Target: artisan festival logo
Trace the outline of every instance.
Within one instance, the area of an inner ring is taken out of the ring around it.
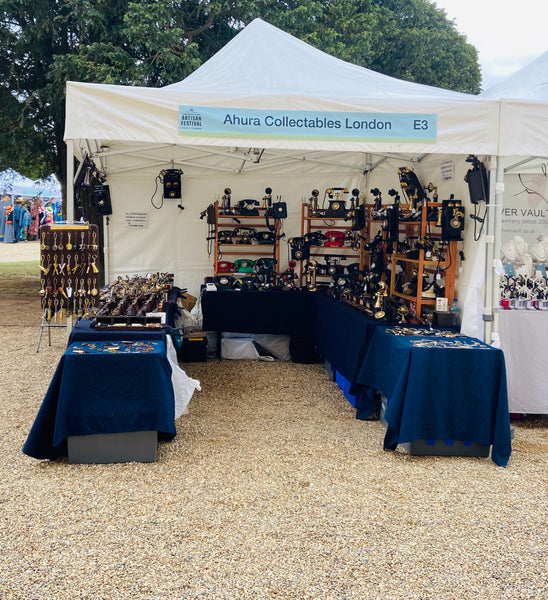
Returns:
[[[202,131],[202,117],[200,113],[193,108],[187,110],[183,110],[181,106],[179,116],[179,130],[195,130]]]

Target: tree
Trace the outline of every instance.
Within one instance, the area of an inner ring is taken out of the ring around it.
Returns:
[[[471,93],[479,93],[480,77],[476,51],[447,19],[444,13],[426,0],[190,0],[179,2],[171,0],[100,0],[92,2],[77,0],[0,0],[0,170],[11,167],[34,179],[54,173],[60,182],[65,196],[66,148],[63,140],[65,84],[67,80],[130,85],[163,86],[183,79],[223,46],[247,23],[256,17],[260,17],[311,44],[337,57],[399,78]]]

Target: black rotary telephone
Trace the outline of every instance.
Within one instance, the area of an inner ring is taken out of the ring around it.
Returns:
[[[238,244],[250,245],[256,236],[256,230],[252,227],[239,226],[235,229],[233,233],[235,237],[239,236]]]
[[[234,281],[234,277],[230,275],[219,275],[214,278],[214,281],[218,291],[230,290],[232,287]]]
[[[232,230],[220,230],[217,235],[218,243],[221,244],[231,244],[233,243],[234,231]]]
[[[258,216],[259,212],[258,208],[260,204],[257,200],[251,199],[245,199],[238,202],[239,212],[240,216]]]
[[[322,246],[327,239],[327,235],[320,231],[314,231],[306,234],[304,237],[305,242],[311,246]]]
[[[266,245],[275,244],[276,240],[276,236],[274,232],[268,231],[258,231],[255,236],[259,244]]]

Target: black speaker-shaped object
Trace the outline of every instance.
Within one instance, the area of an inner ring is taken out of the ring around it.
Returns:
[[[163,186],[163,197],[170,199],[181,199],[181,176],[184,172],[179,169],[167,169],[161,171],[161,174]]]
[[[95,186],[91,194],[91,201],[92,205],[96,208],[98,215],[102,215],[104,216],[112,214],[112,209],[109,185],[100,184]]]

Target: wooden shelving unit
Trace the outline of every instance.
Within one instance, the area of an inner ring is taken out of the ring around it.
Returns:
[[[278,220],[270,218],[269,223],[273,230],[268,227],[265,214],[266,209],[258,207],[259,216],[249,216],[238,214],[225,214],[223,209],[219,207],[219,202],[215,201],[215,208],[214,272],[215,276],[219,274],[219,263],[223,261],[233,262],[239,259],[247,258],[254,260],[261,258],[274,258],[274,266],[273,270],[276,274],[279,270],[280,252],[279,243],[280,225]],[[273,232],[274,239],[273,243],[261,244],[255,239],[251,239],[251,243],[238,243],[242,238],[237,234],[239,229],[253,228],[259,235],[263,232]],[[218,239],[221,231],[231,231],[235,233],[232,239],[232,243],[223,243]]]
[[[422,283],[424,274],[434,275],[440,271],[445,281],[445,296],[448,301],[448,307],[452,305],[454,299],[456,268],[458,260],[457,241],[448,241],[442,251],[444,255],[441,260],[430,260],[424,250],[420,248],[418,258],[409,258],[404,254],[395,253],[390,255],[391,267],[390,296],[404,299],[408,303],[414,302],[416,306],[416,315],[420,317],[424,306],[435,307],[436,299],[423,297]],[[437,227],[437,222],[427,222],[427,205],[422,205],[421,221],[400,221],[400,228],[405,228],[407,236],[410,230],[415,230],[422,239],[429,237],[434,240],[441,241],[441,231],[431,229]],[[406,266],[406,270],[409,275],[416,270],[417,289],[415,294],[409,295],[396,291],[396,269],[397,263],[402,263]],[[428,208],[441,208],[441,203],[428,202]]]

